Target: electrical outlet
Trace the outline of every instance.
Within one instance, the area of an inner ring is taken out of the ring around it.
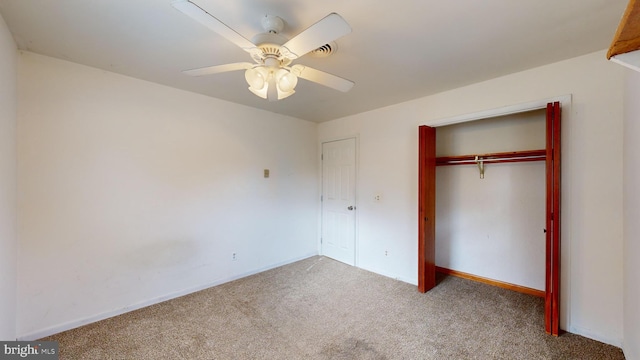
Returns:
[[[385,256],[388,256],[389,255],[388,252],[389,254],[388,250],[385,250]]]
[[[232,261],[236,261],[237,259],[237,255],[234,251],[234,253],[232,253]]]
[[[374,199],[373,197],[374,202],[380,202],[382,197],[380,194],[378,194],[374,195]]]

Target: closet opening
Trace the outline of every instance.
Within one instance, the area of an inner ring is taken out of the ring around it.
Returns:
[[[419,267],[418,291],[425,292],[434,287],[436,271],[461,276],[545,298],[545,323],[547,333],[559,335],[560,201],[560,103],[550,103],[544,108],[439,127],[419,126]]]

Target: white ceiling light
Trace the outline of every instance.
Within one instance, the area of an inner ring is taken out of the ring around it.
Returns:
[[[280,68],[270,68],[263,65],[258,65],[245,71],[245,78],[249,86],[249,90],[259,97],[273,101],[283,99],[295,93],[295,87],[297,84],[298,78],[295,74],[291,73],[289,69],[284,67]]]

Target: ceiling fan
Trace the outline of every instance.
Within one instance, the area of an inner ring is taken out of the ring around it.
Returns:
[[[265,32],[255,35],[250,41],[204,10],[190,0],[174,0],[170,2],[174,8],[189,16],[238,46],[250,54],[255,63],[243,62],[212,66],[183,71],[187,75],[200,76],[232,71],[245,70],[245,78],[249,86],[249,90],[259,97],[273,101],[283,99],[293,94],[299,77],[343,92],[349,91],[355,85],[352,81],[315,69],[299,64],[291,65],[292,61],[337,39],[351,32],[351,27],[338,13],[331,13],[290,40],[279,34],[284,26],[283,20],[276,16],[267,15],[261,20]]]

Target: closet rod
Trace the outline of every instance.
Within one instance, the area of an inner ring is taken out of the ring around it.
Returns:
[[[546,160],[546,149],[542,149],[540,150],[532,150],[482,154],[438,157],[436,159],[436,166],[442,166],[457,165],[476,164],[476,155],[479,161],[497,163],[518,162],[541,161]]]

